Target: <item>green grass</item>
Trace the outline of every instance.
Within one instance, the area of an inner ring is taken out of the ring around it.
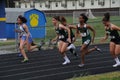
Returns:
[[[120,80],[120,75],[119,77],[107,78],[102,78],[99,80]]]
[[[10,39],[6,41],[0,41],[0,46],[4,46],[11,45],[15,45],[15,40],[12,40]]]
[[[71,80],[120,80],[120,72],[119,71],[117,72],[113,72],[102,74],[94,75],[90,75],[82,77],[74,78],[68,79]]]

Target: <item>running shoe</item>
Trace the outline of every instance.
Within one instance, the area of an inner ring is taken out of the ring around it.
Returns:
[[[24,62],[28,62],[28,59],[23,59],[21,62],[26,63]]]
[[[18,57],[22,57],[22,54],[20,53],[18,53]]]
[[[78,67],[84,67],[84,64],[79,64]]]
[[[74,55],[77,57],[78,57],[77,53],[76,53],[75,49],[70,49],[69,51]]]
[[[69,64],[71,62],[69,61],[65,61],[61,64],[64,65]]]
[[[102,50],[99,48],[95,46],[97,52],[98,51],[100,53],[102,53]]]
[[[114,63],[113,67],[117,67],[120,66],[120,62],[115,64]]]

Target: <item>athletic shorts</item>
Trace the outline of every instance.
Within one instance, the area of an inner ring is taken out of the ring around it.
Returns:
[[[82,40],[82,44],[84,44],[88,46],[90,45],[91,41],[91,37],[89,36],[85,37],[83,37]]]
[[[70,43],[66,40],[68,39],[63,38],[65,39],[60,39],[58,40],[62,41],[66,43]]]
[[[69,38],[64,36],[65,35],[60,35],[59,38],[60,41],[67,42],[68,43],[67,39]]]
[[[29,37],[28,39],[28,43],[32,44],[31,43],[33,42],[32,37]],[[26,40],[26,36],[22,36],[21,38],[24,42]]]
[[[119,44],[120,46],[120,39],[111,39],[110,41],[116,44]]]

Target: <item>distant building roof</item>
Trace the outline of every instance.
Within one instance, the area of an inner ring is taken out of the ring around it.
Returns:
[[[9,23],[16,23],[16,20],[19,15],[24,15],[24,11],[25,12],[32,9],[33,8],[5,8],[6,14],[6,22]]]

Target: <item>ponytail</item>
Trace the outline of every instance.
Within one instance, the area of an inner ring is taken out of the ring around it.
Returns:
[[[66,22],[66,21],[65,17],[61,16],[54,16],[53,18],[62,23],[65,22]]]

